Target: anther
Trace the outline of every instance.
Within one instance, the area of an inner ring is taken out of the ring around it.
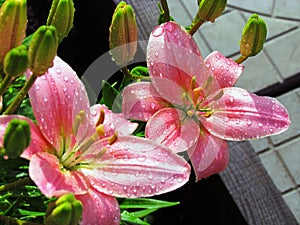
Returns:
[[[100,114],[97,122],[96,125],[97,126],[101,124],[103,124],[105,116],[105,113],[103,109],[101,109],[100,112]]]
[[[196,78],[197,77],[193,76],[190,83],[190,86],[192,90],[196,88],[197,85]]]
[[[105,135],[105,129],[103,124],[101,124],[96,127],[96,131],[100,137]]]
[[[111,145],[117,141],[118,136],[116,135],[118,135],[116,131],[115,132],[110,138],[109,136],[108,143],[110,145]]]
[[[85,121],[86,114],[84,110],[80,110],[78,114],[77,114],[73,123],[73,131],[76,136],[78,131],[78,130],[81,123],[83,123],[84,119]]]

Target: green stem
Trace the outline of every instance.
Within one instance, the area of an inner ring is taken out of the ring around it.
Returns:
[[[161,4],[163,9],[164,15],[164,22],[166,22],[170,21],[170,14],[168,4],[166,0],[161,0]]]
[[[0,95],[4,95],[3,94],[12,81],[11,77],[7,75],[6,75],[2,81],[1,83],[0,90]]]
[[[42,224],[30,222],[24,221],[14,218],[8,216],[0,215],[0,222],[3,222],[3,224],[10,225],[42,225]]]
[[[189,31],[188,29],[188,33],[192,35],[194,35],[194,34],[200,27],[200,26],[206,21],[200,18],[199,18],[195,20],[195,23],[194,20],[191,26]]]
[[[34,184],[32,180],[31,181],[30,177],[26,177],[22,179],[20,179],[18,180],[8,184],[2,185],[0,187],[0,194],[7,191],[14,189],[18,187],[26,185],[30,185]]]
[[[234,61],[239,64],[240,64],[245,61],[248,57],[243,55],[242,55],[237,59]]]
[[[130,72],[127,67],[123,67],[121,70],[124,75],[128,77],[132,80],[144,79],[148,79],[147,80],[151,78],[147,76],[133,76]]]
[[[38,77],[33,74],[32,74],[28,81],[25,84],[18,94],[15,98],[14,100],[4,112],[3,115],[6,115],[13,114],[17,108],[21,103],[34,83],[37,78]]]

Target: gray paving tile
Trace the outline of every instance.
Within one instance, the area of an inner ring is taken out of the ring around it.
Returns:
[[[228,0],[227,2],[229,6],[232,6],[241,9],[247,10],[258,13],[262,13],[266,14],[271,15],[272,11],[273,3],[273,1],[265,0],[250,0],[252,1],[246,0]]]
[[[291,122],[289,129],[281,134],[273,136],[270,137],[273,143],[276,145],[282,142],[290,139],[300,134],[300,116],[299,118],[300,101],[299,96],[296,94],[300,93],[300,89],[299,88],[291,92],[285,94],[279,97],[278,98],[278,99],[287,109],[289,113]]]
[[[300,36],[300,29],[296,30],[288,33],[267,43],[266,42],[265,49],[268,54],[273,61],[275,66],[277,67],[280,72],[282,77],[285,79],[294,75],[300,72],[300,62],[299,64],[300,52],[299,44]]]
[[[278,151],[283,160],[284,163],[290,172],[290,173],[297,184],[300,185],[300,147],[299,149],[300,143],[300,139],[296,139],[298,140],[291,141],[277,148]]]
[[[274,84],[282,82],[281,81],[281,79],[278,73],[268,59],[264,51],[263,51],[254,57],[249,58],[242,64],[246,67],[244,67],[244,71],[240,78],[236,84],[236,86],[244,88],[250,91],[255,92],[263,89]]]
[[[291,19],[299,19],[300,21],[300,12],[299,14],[300,6],[300,1],[298,0],[276,0],[274,11],[275,12],[275,16],[280,17]]]
[[[300,190],[296,191],[297,190],[290,192],[283,195],[283,197],[285,201],[290,208],[299,224],[300,224],[300,196],[299,191]]]
[[[292,188],[293,188],[294,185],[292,181],[279,158],[274,151],[269,151],[267,152],[259,155],[260,158],[264,166],[275,184],[278,189],[282,192],[284,192]]]
[[[268,149],[269,149],[269,145],[268,138],[260,138],[262,139],[258,139],[250,140],[250,143],[254,149],[256,153],[259,153]]]
[[[245,20],[237,10],[233,10],[221,16],[219,20],[217,19],[215,23],[208,24],[204,24],[201,30],[205,39],[209,41],[209,45],[212,50],[217,50],[226,56],[229,56],[239,52],[239,43],[241,36],[242,31],[245,24]]]

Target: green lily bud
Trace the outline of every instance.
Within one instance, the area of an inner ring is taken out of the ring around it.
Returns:
[[[54,202],[52,202],[48,205],[48,209],[46,211],[46,217],[44,220],[44,224],[47,225],[62,225],[60,224],[69,225],[77,225],[81,219],[83,207],[80,201],[76,200],[73,194],[65,194],[58,199]]]
[[[6,54],[10,49],[19,45],[23,42],[22,41],[26,34],[27,16],[27,11],[26,0],[6,0],[3,4],[0,9],[0,62],[1,64]]]
[[[74,14],[75,10],[73,0],[53,0],[50,12],[47,21],[46,25],[51,25],[55,26],[57,30],[59,43],[67,36],[73,26]]]
[[[214,22],[216,18],[220,16],[224,10],[226,6],[227,2],[227,0],[198,0],[198,6],[199,4],[198,13],[198,17],[203,20],[205,21],[209,21]]]
[[[53,64],[53,60],[57,52],[58,44],[58,39],[57,32],[55,27],[51,25],[49,26],[44,26],[46,25],[39,27],[38,29],[33,35],[31,42],[29,46],[28,54],[30,62],[30,66],[29,67],[31,71],[36,75],[34,76],[40,76],[47,72],[48,68],[52,66]]]
[[[28,66],[29,62],[27,47],[23,45],[21,45],[17,47],[10,50],[6,55],[3,62],[3,67],[5,74],[11,77],[11,79],[14,79],[18,77],[23,74],[26,70]]]
[[[135,54],[137,49],[137,25],[135,15],[132,7],[123,1],[121,1],[118,5],[114,12],[110,29],[109,41],[110,47],[110,52],[113,58],[117,65],[122,66],[126,65],[129,61],[133,60]]]
[[[10,158],[14,159],[18,158],[29,145],[31,137],[30,130],[30,126],[28,122],[26,121],[16,119],[12,119],[8,125],[4,136],[3,145],[5,149],[5,154]]]
[[[244,57],[254,56],[260,52],[262,50],[264,42],[265,42],[267,34],[267,29],[266,24],[263,19],[260,18],[257,14],[253,14],[248,20],[243,30],[241,39],[240,44],[240,52]]]

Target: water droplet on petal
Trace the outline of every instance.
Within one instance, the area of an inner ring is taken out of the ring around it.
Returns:
[[[262,123],[258,123],[258,127],[261,127],[259,128],[263,127],[263,124]]]
[[[69,80],[69,79],[66,75],[64,78],[65,83],[66,82],[70,81]]]
[[[160,36],[164,33],[164,29],[160,26],[156,27],[152,32],[152,35],[155,37],[159,37]]]

